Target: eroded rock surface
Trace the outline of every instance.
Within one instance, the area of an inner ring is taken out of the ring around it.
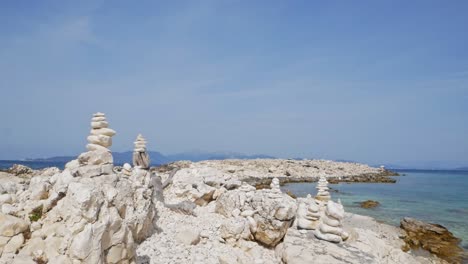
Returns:
[[[103,114],[99,113],[93,116],[91,135],[103,135],[107,137],[89,138],[90,143],[101,147],[88,147],[89,151],[82,154],[76,159],[66,164],[64,171],[49,169],[35,172],[29,181],[19,180],[11,174],[8,178],[2,178],[2,214],[0,214],[0,263],[33,263],[37,262],[58,263],[134,263],[136,246],[152,234],[156,228],[155,224],[156,210],[153,202],[154,190],[151,179],[152,175],[148,170],[134,169],[129,176],[113,173],[112,155],[107,148],[111,146],[110,136],[116,133],[110,130]]]
[[[463,260],[468,261],[467,255],[459,245],[461,241],[460,239],[455,237],[451,232],[441,225],[428,223],[416,219],[405,217],[407,218],[402,219],[400,223],[402,229],[406,231],[406,236],[404,240],[406,243],[404,249],[416,249],[420,247],[452,263],[461,263]]]

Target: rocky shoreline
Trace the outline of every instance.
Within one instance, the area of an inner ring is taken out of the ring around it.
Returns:
[[[357,175],[372,175],[385,172],[362,164],[312,160],[295,161],[287,160],[236,160],[192,162],[179,162],[151,169],[145,140],[140,134],[136,140],[132,164],[115,167],[110,149],[115,131],[109,129],[105,114],[98,113],[93,116],[91,134],[88,138],[88,150],[66,165],[63,171],[53,167],[38,171],[20,165],[0,174],[0,263],[48,263],[52,264],[99,263],[197,263],[201,264],[274,263],[448,263],[437,256],[443,247],[443,252],[453,252],[457,240],[438,226],[425,229],[425,225],[412,225],[418,229],[403,229],[380,223],[369,217],[346,213],[340,201],[334,201],[329,191],[328,180],[338,179],[351,180]],[[296,199],[282,192],[279,186],[283,178],[300,180],[319,180],[317,193]],[[428,235],[418,236],[421,230],[440,230],[450,242],[438,247],[426,242]],[[268,181],[269,186],[253,186]],[[423,249],[417,249],[417,243],[423,243]],[[454,258],[456,264],[462,258]]]
[[[184,161],[175,162],[157,167],[153,167],[152,170],[158,173],[163,173],[175,169],[188,169],[196,171],[200,168],[220,177],[232,177],[243,181],[255,186],[259,189],[264,188],[268,188],[273,178],[278,178],[281,185],[288,183],[315,182],[319,179],[320,175],[325,175],[331,185],[342,182],[355,183],[394,183],[397,181],[390,176],[400,176],[395,172],[380,168],[374,168],[364,164],[347,162],[339,162],[327,160],[302,160],[272,159],[234,160],[211,160],[198,162]]]

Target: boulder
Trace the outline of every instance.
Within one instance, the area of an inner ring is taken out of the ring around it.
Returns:
[[[16,176],[28,176],[32,175],[33,171],[32,169],[26,166],[18,164],[14,164],[12,167],[7,170],[7,172],[12,174]]]
[[[413,218],[406,217],[401,220],[400,225],[401,228],[406,231],[406,236],[404,240],[406,244],[404,249],[407,250],[411,248],[418,248],[420,247],[451,263],[461,263],[464,256],[463,250],[458,244],[462,241],[453,235],[448,229],[441,225],[424,222]]]
[[[224,232],[227,234],[231,233],[238,235],[237,231],[243,226],[243,230],[250,231],[256,241],[268,247],[274,247],[279,243],[292,223],[296,214],[297,206],[295,200],[280,191],[267,189],[257,190],[254,187],[243,184],[239,189],[228,191],[222,194],[217,201],[215,211],[227,217],[231,217],[236,216],[230,221],[234,221],[230,226],[239,227],[238,229],[228,228],[229,232]],[[245,217],[245,221],[240,221],[236,215],[240,215],[240,217]],[[247,235],[242,238],[246,239]]]
[[[6,215],[2,213],[0,213],[0,236],[11,237],[24,232],[28,230],[29,226],[27,222],[24,220],[10,215]]]
[[[367,201],[364,201],[360,203],[360,207],[365,208],[374,208],[379,206],[381,204],[377,201],[369,200],[365,200]]]
[[[109,164],[113,163],[113,159],[112,155],[110,151],[106,149],[96,149],[98,150],[90,151],[81,154],[78,158],[80,165],[94,165]]]

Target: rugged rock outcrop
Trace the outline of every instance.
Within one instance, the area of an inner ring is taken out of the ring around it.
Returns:
[[[136,245],[152,234],[155,229],[156,210],[153,201],[154,192],[151,173],[147,170],[137,168],[131,171],[130,176],[125,176],[121,173],[117,174],[113,172],[112,155],[108,149],[111,145],[110,137],[116,132],[109,129],[104,114],[97,113],[93,118],[91,135],[88,139],[88,151],[66,165],[65,170],[54,174],[54,170],[43,170],[27,182],[11,180],[13,188],[5,188],[11,197],[5,197],[2,207],[3,214],[0,214],[0,263],[27,263],[31,262],[52,263],[129,263],[135,260]]]
[[[33,170],[30,168],[26,166],[18,164],[14,164],[12,167],[7,170],[7,172],[16,176],[23,177],[31,177],[33,173]]]
[[[377,201],[369,200],[365,200],[367,201],[360,202],[360,207],[365,208],[374,208],[380,206],[380,203]]]
[[[295,200],[275,189],[270,190],[268,189],[257,190],[251,185],[243,184],[239,189],[225,192],[217,200],[215,211],[227,217],[235,217],[226,229],[226,237],[242,238],[248,240],[251,234],[253,239],[269,247],[276,246],[283,237],[294,219],[297,208]]]
[[[345,213],[343,220],[345,226],[350,234],[350,238],[342,243],[334,243],[314,238],[313,231],[301,232],[293,228],[289,228],[283,242],[278,245],[275,250],[277,255],[281,257],[284,263],[292,264],[315,263],[337,264],[348,263],[421,263],[428,264],[445,263],[434,257],[428,256],[416,256],[404,252],[399,248],[404,243],[398,237],[400,230],[396,227],[381,224],[369,217]]]
[[[461,239],[457,238],[443,226],[436,224],[427,223],[416,219],[406,217],[400,221],[400,227],[407,232],[404,240],[407,244],[402,248],[406,250],[418,248],[420,247],[452,263],[461,263],[463,258],[466,262],[468,260],[467,255],[459,245]]]

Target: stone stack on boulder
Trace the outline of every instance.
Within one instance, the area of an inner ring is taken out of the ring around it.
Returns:
[[[88,142],[87,147],[88,151],[81,154],[76,161],[74,160],[66,164],[66,168],[70,169],[74,177],[79,177],[83,176],[88,177],[94,177],[102,175],[109,175],[113,173],[113,159],[112,154],[109,148],[112,144],[112,137],[117,133],[108,127],[109,126],[104,113],[95,113],[91,121],[91,128],[90,134],[87,138]]]
[[[113,172],[112,156],[108,148],[111,144],[110,137],[116,133],[109,128],[104,114],[98,113],[93,117],[91,134],[88,147],[89,151],[81,154],[76,160],[70,161],[62,172],[58,170],[44,170],[33,176],[28,182],[16,176],[10,176],[12,183],[21,182],[22,186],[11,188],[0,180],[0,195],[6,190],[9,196],[1,197],[4,203],[0,215],[0,263],[136,263],[136,246],[152,234],[156,227],[156,208],[153,200],[154,186],[151,182],[151,174],[148,170],[125,168],[130,177],[122,177]]]
[[[94,114],[91,123],[92,128],[90,134],[87,139],[89,143],[87,146],[88,151],[100,150],[105,151],[109,151],[109,148],[112,144],[112,138],[116,133],[114,130],[110,129],[104,113],[99,112]]]
[[[328,190],[328,181],[327,181],[325,176],[323,175],[321,175],[317,184],[317,194],[315,198],[316,199],[318,200],[326,203],[327,202],[330,200],[330,194]]]
[[[298,201],[299,203],[296,217],[297,219],[297,228],[300,229],[311,230],[315,230],[319,223],[320,215],[319,206],[313,198],[308,194],[307,199],[299,198]]]
[[[135,143],[134,141],[135,146],[133,154],[133,165],[142,169],[149,169],[150,167],[150,161],[149,156],[146,149],[146,141],[140,133],[137,137]]]
[[[330,200],[327,204],[325,213],[322,217],[319,225],[314,234],[317,238],[331,242],[338,243],[342,242],[342,241],[347,239],[349,235],[343,230],[341,222],[344,217],[344,209],[342,205],[334,202]]]

